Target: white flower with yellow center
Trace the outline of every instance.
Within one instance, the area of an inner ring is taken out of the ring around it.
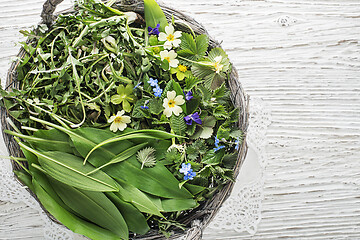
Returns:
[[[111,131],[115,132],[118,130],[123,131],[127,126],[127,124],[131,122],[130,117],[123,114],[126,112],[123,110],[120,111],[119,110],[115,116],[112,116],[108,119],[108,123],[112,123],[110,127],[110,129]]]
[[[218,56],[214,58],[215,62],[212,64],[216,71],[216,73],[218,73],[223,69],[224,65],[220,64],[222,60],[222,56]]]
[[[165,33],[161,32],[158,39],[160,41],[166,41],[164,44],[164,48],[167,49],[171,49],[173,45],[173,47],[177,47],[180,45],[181,41],[181,40],[177,38],[180,38],[182,34],[180,31],[174,31],[174,27],[171,25],[169,25],[165,27]]]
[[[174,91],[168,91],[167,94],[167,99],[166,97],[163,101],[163,107],[165,108],[163,112],[166,117],[170,117],[172,114],[173,112],[176,116],[180,116],[178,115],[183,112],[182,108],[179,106],[182,105],[185,103],[184,97],[180,95],[176,96],[176,92]]]
[[[177,53],[173,50],[170,51],[164,50],[160,52],[161,61],[165,60],[164,59],[168,61],[169,63],[169,67],[177,68],[176,67],[178,66],[179,62],[180,61],[176,59],[177,55]]]

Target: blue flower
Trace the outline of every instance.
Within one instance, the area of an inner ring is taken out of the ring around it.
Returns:
[[[221,145],[219,147],[219,143],[220,141],[217,137],[216,135],[215,138],[215,144],[214,142],[215,146],[214,151],[215,152],[223,148],[225,148],[225,146]]]
[[[196,175],[196,174],[194,171],[193,173],[193,169],[191,169],[191,165],[189,162],[188,164],[182,163],[182,167],[180,170],[179,168],[179,172],[184,174],[184,180],[193,180],[193,179]]]
[[[151,35],[159,35],[160,32],[159,31],[160,24],[157,24],[156,27],[152,28],[153,27],[148,27],[148,34]]]
[[[154,87],[158,86],[158,80],[156,79],[150,78],[148,82],[150,85],[150,86]]]
[[[154,95],[157,97],[161,97],[161,95],[163,91],[159,86],[160,85],[156,85],[156,87],[152,90],[154,91]]]
[[[199,115],[198,112],[193,113],[195,114],[191,114],[185,117],[184,118],[185,121],[187,125],[192,125],[193,121],[196,122],[196,123],[201,125],[202,124],[202,120],[201,120]]]
[[[236,150],[240,150],[239,149],[240,142],[238,138],[237,139],[235,142],[236,146],[235,147]]]
[[[215,152],[223,148],[224,148],[226,147],[222,145],[220,146],[219,146],[215,148],[214,147],[214,152]]]
[[[143,82],[139,82],[133,89],[133,90],[139,87],[142,83]]]
[[[195,171],[194,173],[192,169],[190,169],[190,172],[189,170],[185,176],[184,175],[184,180],[193,180],[193,179],[196,175]]]
[[[188,172],[189,171],[191,170],[191,165],[189,162],[188,164],[182,163],[182,168],[178,170],[180,171],[178,172],[185,174],[185,176]]]
[[[193,98],[193,94],[192,91],[185,92],[184,90],[185,98],[187,101],[188,101],[192,99]]]

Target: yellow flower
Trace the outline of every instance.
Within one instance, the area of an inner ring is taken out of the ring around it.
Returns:
[[[183,65],[179,64],[178,67],[179,71],[180,71],[184,73],[187,71],[187,67]]]
[[[115,116],[112,116],[108,119],[108,123],[112,123],[110,127],[110,129],[111,131],[115,132],[118,130],[123,131],[127,126],[127,124],[131,122],[130,117],[123,114],[126,112],[123,110],[120,111],[119,110]]]
[[[212,64],[216,71],[216,73],[218,73],[223,69],[224,65],[220,64],[222,60],[222,56],[218,56],[214,58],[215,62]]]
[[[163,101],[163,107],[165,108],[163,112],[166,117],[170,117],[172,114],[173,112],[176,116],[180,116],[178,115],[183,112],[182,108],[179,106],[182,105],[185,103],[184,97],[180,95],[176,96],[176,92],[174,91],[168,91],[167,94],[167,99],[166,97]]]
[[[159,35],[159,41],[166,41],[164,44],[164,48],[166,49],[170,49],[173,47],[171,46],[177,47],[180,45],[181,41],[181,40],[177,38],[180,38],[182,33],[179,31],[174,31],[174,27],[171,25],[165,27],[165,33],[161,32]]]

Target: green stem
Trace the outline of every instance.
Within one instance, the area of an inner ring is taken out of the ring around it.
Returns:
[[[18,161],[18,159],[14,157],[10,156],[10,159],[14,161],[20,166],[21,166],[21,168],[27,172],[30,176],[32,176],[31,172],[20,163],[20,161]]]
[[[112,88],[115,84],[114,80],[101,94],[96,97],[89,100],[88,99],[88,103],[92,102],[100,98],[101,97],[107,92],[112,89]]]

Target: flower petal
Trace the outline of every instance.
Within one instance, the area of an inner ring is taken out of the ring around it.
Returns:
[[[122,131],[127,127],[127,124],[123,122],[121,122],[117,124],[119,130]]]
[[[123,110],[119,111],[118,110],[117,116],[123,116],[121,115],[125,114],[125,111]]]
[[[170,101],[166,98],[164,98],[163,103],[163,107],[166,108],[168,107],[168,101]]]
[[[171,109],[167,107],[167,108],[164,109],[163,113],[166,117],[170,117],[172,114],[172,113]]]
[[[163,59],[168,56],[168,51],[166,50],[164,50],[160,52],[160,53],[161,60],[165,60]]]
[[[174,91],[169,91],[167,92],[167,96],[168,102],[170,100],[174,100],[174,99],[176,96],[176,92]]]
[[[180,61],[176,59],[172,59],[174,60],[171,60],[169,64],[170,66],[171,67],[177,68],[176,67],[178,66],[179,62]]]
[[[171,42],[168,41],[164,43],[164,48],[167,49],[171,49],[172,47],[172,46]]]
[[[114,122],[110,125],[110,130],[114,132],[116,132],[118,129],[118,124]]]
[[[174,47],[178,47],[181,43],[181,40],[179,39],[175,39],[172,43]]]
[[[108,123],[111,123],[115,120],[116,116],[112,116],[108,119]]]
[[[173,50],[172,50],[168,52],[168,57],[171,59],[175,59],[177,57],[177,53]]]
[[[180,38],[182,36],[182,32],[180,31],[175,31],[174,34],[173,34],[175,38]]]
[[[174,100],[176,105],[183,105],[185,102],[184,98],[182,97],[184,96],[179,95],[177,96],[176,96]]]
[[[171,24],[165,27],[165,31],[166,35],[169,35],[174,33],[174,28]]]
[[[182,108],[179,106],[175,105],[172,109],[173,113],[177,116],[179,116],[179,114],[183,112]]]
[[[127,123],[131,123],[131,118],[128,116],[122,116],[122,122]]]
[[[161,41],[166,41],[167,39],[167,35],[164,33],[162,31],[159,35],[158,40]]]

